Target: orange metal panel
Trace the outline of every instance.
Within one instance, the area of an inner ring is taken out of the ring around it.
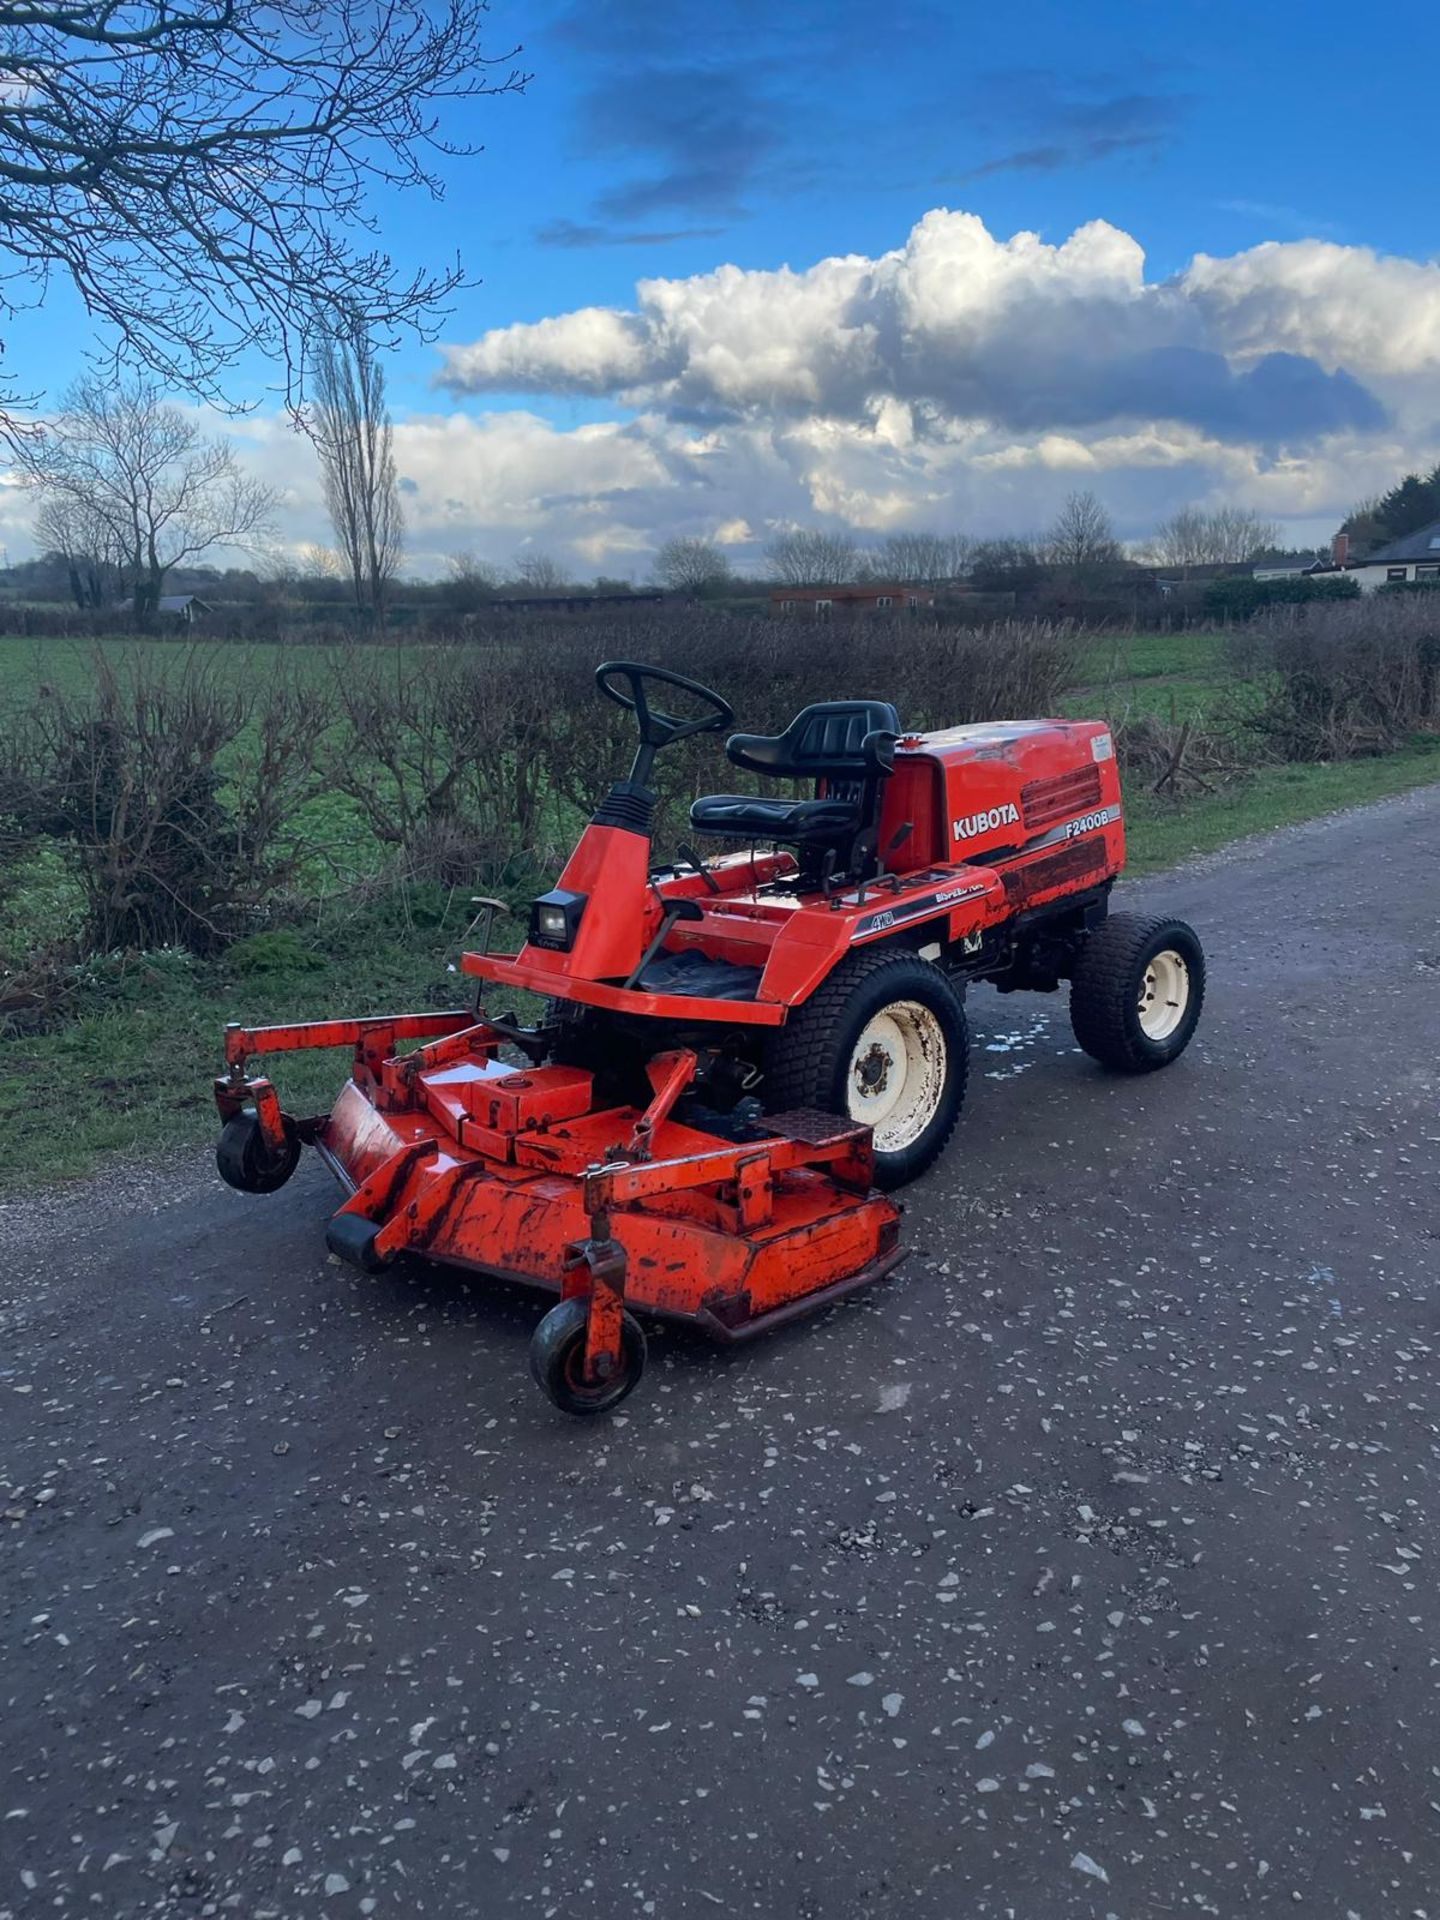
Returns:
[[[502,956],[467,952],[461,955],[462,971],[480,978],[615,1011],[678,1019],[772,1026],[783,1024],[788,1008],[775,1003],[722,1000],[701,996],[664,995],[625,989],[617,985],[576,978],[556,969],[542,969],[531,963],[534,949],[528,948],[519,956]],[[564,960],[564,955],[551,955],[551,960]]]

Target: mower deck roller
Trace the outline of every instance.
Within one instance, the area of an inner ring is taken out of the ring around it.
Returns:
[[[637,1384],[645,1345],[628,1309],[692,1322],[718,1340],[737,1342],[883,1277],[899,1259],[897,1208],[875,1191],[868,1129],[819,1111],[768,1116],[745,1140],[725,1140],[670,1117],[695,1078],[696,1055],[678,1048],[646,1064],[652,1097],[647,1107],[595,1107],[593,1074],[567,1066],[516,1067],[499,1058],[505,1036],[468,1012],[226,1030],[230,1073],[215,1083],[234,1167],[252,1173],[231,1183],[268,1191],[302,1139],[312,1143],[350,1194],[326,1230],[331,1251],[369,1272],[409,1253],[561,1294],[562,1304],[540,1325],[531,1367],[555,1403],[576,1414],[606,1410]],[[352,1074],[330,1114],[296,1124],[280,1114],[271,1082],[244,1075],[251,1055],[349,1043],[354,1049]],[[406,1054],[395,1052],[400,1040],[436,1036]]]

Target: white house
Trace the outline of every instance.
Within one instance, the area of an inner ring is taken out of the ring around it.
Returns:
[[[1370,592],[1387,585],[1432,582],[1440,589],[1440,519],[1413,531],[1356,561],[1348,558],[1348,537],[1343,533],[1336,535],[1330,563],[1317,563],[1306,571],[1322,578],[1341,574],[1356,579],[1362,592]]]
[[[1440,587],[1440,520],[1437,520],[1367,555],[1364,560],[1347,564],[1343,570],[1357,578],[1362,590],[1368,592],[1385,585],[1431,581]]]

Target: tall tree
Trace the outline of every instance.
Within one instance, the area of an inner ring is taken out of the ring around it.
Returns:
[[[1380,496],[1370,495],[1356,502],[1342,522],[1338,531],[1348,537],[1351,559],[1360,559],[1376,548],[1387,543],[1392,537],[1379,518]]]
[[[967,536],[923,531],[896,532],[888,536],[869,555],[868,570],[874,578],[904,584],[930,584],[954,578],[964,571],[974,550],[974,543]]]
[[[440,121],[442,106],[522,86],[524,77],[480,52],[484,0],[365,0],[343,7],[279,0],[137,0],[130,4],[0,0],[0,313],[36,303],[54,271],[72,281],[90,314],[111,326],[128,353],[167,383],[214,395],[234,358],[252,346],[285,365],[293,399],[317,316],[327,332],[358,313],[372,338],[424,323],[461,279],[458,267],[407,274],[378,249],[345,237],[373,227],[372,188],[441,192],[438,157],[473,150]]]
[[[549,554],[536,551],[517,557],[514,568],[516,581],[534,593],[541,594],[555,593],[570,584],[570,575],[561,563]]]
[[[1121,551],[1110,516],[1096,495],[1088,489],[1071,492],[1047,535],[1047,556],[1053,565],[1081,574],[1112,564],[1121,558]]]
[[[694,595],[702,595],[725,585],[731,578],[731,568],[726,555],[711,541],[696,537],[676,537],[665,541],[657,551],[653,573],[660,585],[672,591]]]
[[[470,613],[495,596],[501,584],[499,570],[481,559],[470,549],[448,555],[446,562],[447,577],[442,587],[442,596],[447,606],[460,613]]]
[[[403,552],[403,520],[393,448],[393,427],[386,401],[384,372],[371,342],[358,325],[323,341],[316,361],[315,400],[310,417],[311,430],[321,463],[326,503],[359,618],[374,628],[382,627],[389,594]]]
[[[1440,518],[1440,467],[1427,476],[1409,474],[1395,487],[1381,497],[1375,514],[1387,540],[1399,539]]]
[[[765,555],[776,578],[784,585],[813,586],[847,584],[856,578],[859,551],[849,535],[797,528],[775,536],[764,548]]]
[[[969,557],[969,579],[974,588],[984,592],[1019,592],[1033,587],[1041,577],[1042,561],[1040,546],[1034,538],[1027,536],[1003,536],[977,542]]]
[[[1245,508],[1229,507],[1207,510],[1194,505],[1182,508],[1158,527],[1149,548],[1159,564],[1181,568],[1198,565],[1249,562],[1276,545],[1280,534],[1276,524]]]
[[[114,384],[93,374],[76,382],[63,397],[58,415],[39,439],[22,445],[24,478],[42,495],[42,512],[69,511],[102,533],[133,598],[134,617],[142,627],[152,623],[169,571],[215,546],[243,544],[266,526],[273,506],[272,491],[242,474],[226,442],[204,436],[196,422],[141,382]]]

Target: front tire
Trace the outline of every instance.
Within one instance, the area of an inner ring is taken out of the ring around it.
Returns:
[[[1182,920],[1122,913],[1111,915],[1083,944],[1072,975],[1070,1006],[1072,1029],[1080,1047],[1104,1065],[1123,1072],[1143,1073],[1167,1066],[1184,1051],[1193,1036],[1202,1011],[1205,989],[1205,958],[1197,934]]]
[[[968,1027],[961,998],[939,968],[908,951],[881,949],[855,955],[840,964],[810,999],[793,1011],[770,1045],[764,1088],[765,1105],[771,1113],[806,1107],[842,1115],[873,1128],[876,1185],[889,1191],[926,1172],[946,1145],[959,1119],[968,1077]]]
[[[254,1194],[266,1194],[277,1190],[289,1180],[300,1159],[300,1142],[292,1122],[284,1116],[285,1148],[279,1155],[272,1153],[264,1138],[254,1108],[246,1108],[231,1117],[222,1128],[216,1149],[217,1169],[225,1182],[238,1191]]]
[[[607,1412],[619,1405],[638,1384],[646,1365],[646,1343],[640,1325],[628,1311],[623,1313],[620,1365],[605,1381],[588,1382],[583,1375],[589,1310],[585,1298],[575,1297],[559,1303],[542,1318],[532,1337],[529,1355],[531,1375],[557,1408],[572,1415],[591,1416]]]

